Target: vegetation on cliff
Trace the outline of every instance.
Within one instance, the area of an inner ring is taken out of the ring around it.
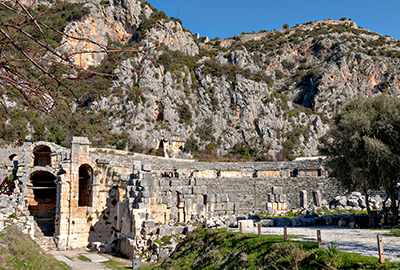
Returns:
[[[81,31],[84,39],[85,25],[91,26],[113,24],[124,28],[120,40],[101,31],[92,39],[108,40],[109,48],[115,48],[100,60],[81,62],[89,69],[63,85],[51,85],[63,98],[63,105],[56,103],[65,114],[48,115],[51,99],[38,99],[44,109],[38,111],[20,95],[16,86],[1,88],[7,99],[0,111],[3,120],[0,131],[3,135],[1,143],[22,142],[28,138],[34,141],[41,139],[67,144],[71,137],[78,134],[88,136],[94,146],[105,147],[110,146],[133,151],[177,157],[197,157],[202,159],[249,160],[291,160],[296,157],[318,155],[318,139],[326,133],[330,119],[347,100],[360,96],[373,96],[382,93],[397,95],[400,84],[399,68],[400,44],[398,40],[363,29],[350,20],[308,22],[290,28],[286,25],[282,30],[245,33],[224,40],[216,39],[206,43],[197,40],[176,20],[155,9],[148,2],[134,1],[130,7],[102,2],[98,6],[92,3],[80,4],[65,3],[47,11],[40,22],[58,30]],[[55,32],[46,28],[47,33],[37,34],[41,39],[48,36],[52,47],[57,47],[61,39],[52,37]],[[37,16],[46,8],[40,5],[31,12]],[[118,14],[131,13],[130,24]],[[26,72],[35,74],[36,68],[26,64]],[[177,140],[188,145],[174,148],[173,143]],[[63,72],[50,68],[51,74],[61,76]],[[138,55],[134,50],[146,50],[147,55]],[[67,88],[74,89],[75,96],[67,95]],[[60,125],[60,119],[65,116],[71,120]],[[0,23],[5,24],[9,16],[1,16]],[[165,42],[160,41],[167,35]]]

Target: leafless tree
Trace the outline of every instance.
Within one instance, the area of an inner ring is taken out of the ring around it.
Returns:
[[[4,111],[0,115],[0,122],[3,126],[4,136],[7,132],[7,118],[10,102],[15,101],[29,110],[52,117],[70,128],[76,129],[81,116],[76,116],[71,102],[84,102],[84,96],[89,94],[96,99],[96,95],[93,90],[94,86],[103,87],[112,87],[107,79],[106,83],[97,79],[101,77],[118,76],[127,76],[138,77],[145,67],[136,68],[125,74],[111,74],[95,68],[82,67],[72,59],[78,55],[91,54],[106,54],[108,62],[120,65],[118,58],[119,53],[130,52],[143,55],[145,58],[148,50],[154,49],[155,46],[141,50],[129,49],[119,49],[99,44],[92,40],[79,38],[66,34],[61,30],[46,23],[45,17],[54,9],[67,3],[62,2],[40,11],[32,6],[24,6],[20,0],[0,0],[0,110]],[[60,42],[53,42],[54,38],[59,41],[63,39],[73,39],[95,45],[99,50],[85,50],[72,52],[64,52],[58,48]],[[153,53],[150,60],[153,61],[157,55]]]

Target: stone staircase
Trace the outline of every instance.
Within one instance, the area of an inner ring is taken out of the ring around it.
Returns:
[[[55,243],[53,236],[45,236],[42,231],[39,227],[35,221],[34,228],[35,232],[34,233],[35,239],[34,239],[37,244],[45,251],[57,251],[58,249]]]
[[[35,242],[45,251],[57,251],[58,249],[54,241],[53,237],[49,236],[43,236],[41,237],[35,237]]]

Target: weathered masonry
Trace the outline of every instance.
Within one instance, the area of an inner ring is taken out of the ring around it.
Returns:
[[[15,210],[30,216],[36,223],[42,234],[53,237],[59,248],[73,248],[87,246],[94,242],[106,241],[114,231],[120,242],[120,249],[128,255],[147,241],[151,234],[170,234],[177,230],[167,226],[176,223],[182,223],[217,216],[242,216],[266,211],[272,195],[285,199],[285,207],[292,208],[299,207],[299,190],[313,191],[319,190],[324,198],[331,199],[340,192],[329,179],[321,160],[286,162],[215,163],[152,157],[138,154],[130,155],[121,151],[116,155],[106,154],[102,151],[90,148],[90,142],[85,137],[74,137],[69,148],[64,148],[52,143],[43,142],[31,143],[27,142],[19,148],[0,149],[0,181],[11,183],[15,187],[12,194],[0,194],[0,212],[3,216]],[[271,193],[271,187],[280,187],[279,194]]]
[[[95,176],[99,167],[89,156],[89,141],[85,138],[75,137],[71,143],[71,149],[66,149],[52,143],[41,142],[37,143],[26,143],[18,149],[0,149],[2,169],[0,172],[1,180],[12,175],[16,186],[14,192],[17,197],[17,208],[22,211],[27,210],[29,215],[33,217],[44,236],[54,236],[59,247],[71,248],[85,246],[89,243],[91,235],[92,220],[98,221],[101,213],[111,197],[109,192],[112,188],[102,175]],[[102,231],[108,235],[112,228],[105,225],[100,228],[98,237],[102,237]]]

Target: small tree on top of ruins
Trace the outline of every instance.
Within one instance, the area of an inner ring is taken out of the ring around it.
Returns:
[[[373,98],[359,98],[349,102],[342,109],[340,113],[335,116],[333,126],[322,141],[321,154],[328,156],[328,160],[327,164],[333,171],[336,179],[346,188],[350,191],[357,190],[362,190],[365,195],[367,210],[370,217],[370,225],[371,223],[371,214],[368,202],[368,190],[378,190],[383,187],[391,200],[391,211],[393,215],[392,225],[398,224],[398,210],[399,206],[396,202],[396,188],[400,180],[400,99],[386,95],[381,95]]]

